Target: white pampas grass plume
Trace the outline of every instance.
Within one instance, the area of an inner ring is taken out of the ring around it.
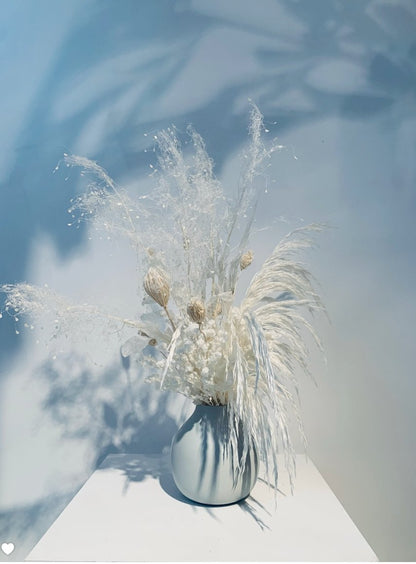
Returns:
[[[195,298],[188,304],[187,311],[190,318],[196,323],[200,324],[204,321],[206,312],[204,304],[200,299]]]
[[[252,263],[253,259],[253,251],[249,250],[241,256],[240,261],[240,269],[243,270],[245,269]]]
[[[166,309],[170,295],[170,287],[168,278],[165,272],[159,268],[151,267],[146,274],[144,281],[144,288],[147,294],[158,304],[162,307]]]

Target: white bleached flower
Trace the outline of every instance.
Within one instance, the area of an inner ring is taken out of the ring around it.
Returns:
[[[240,269],[243,270],[247,268],[252,262],[254,254],[253,255],[253,251],[249,250],[242,255],[240,259]]]
[[[157,303],[162,307],[166,309],[170,295],[170,289],[168,277],[164,271],[157,268],[151,267],[146,274],[144,281],[144,288],[147,294]]]

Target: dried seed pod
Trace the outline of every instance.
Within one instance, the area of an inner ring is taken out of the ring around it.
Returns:
[[[204,321],[205,317],[205,307],[202,301],[197,298],[192,299],[187,308],[187,312],[190,318],[196,323],[200,324]]]
[[[249,250],[241,256],[240,261],[240,269],[243,270],[249,266],[252,262],[253,258],[253,251]]]
[[[144,282],[144,288],[147,294],[154,299],[154,301],[160,305],[161,307],[166,308],[169,300],[170,292],[170,288],[168,278],[166,273],[162,270],[157,268],[151,267],[146,275]]]

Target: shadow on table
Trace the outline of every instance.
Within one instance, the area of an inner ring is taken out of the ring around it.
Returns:
[[[179,502],[187,504],[193,507],[198,507],[202,508],[214,519],[219,521],[218,512],[214,511],[215,506],[198,503],[189,499],[180,492],[175,483],[171,471],[169,459],[169,455],[148,454],[144,455],[128,454],[121,454],[117,455],[109,455],[100,465],[99,469],[119,469],[124,473],[126,480],[123,493],[127,491],[130,482],[142,481],[147,475],[159,480],[160,485],[164,492]],[[250,495],[246,498],[238,502],[238,506],[263,530],[270,529],[258,512],[271,516],[270,512],[263,505]]]

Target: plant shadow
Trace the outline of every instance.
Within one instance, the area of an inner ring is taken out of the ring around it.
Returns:
[[[227,507],[227,505],[221,506],[216,506],[199,503],[188,498],[182,494],[176,485],[171,471],[169,455],[165,454],[120,454],[107,456],[100,466],[98,470],[113,469],[121,470],[125,478],[125,482],[122,493],[126,494],[128,490],[130,482],[141,482],[144,478],[149,477],[158,480],[161,488],[166,494],[177,501],[188,505],[196,509],[205,511],[211,518],[219,522],[221,521],[221,507]],[[264,519],[272,514],[263,505],[250,495],[235,504],[229,504],[238,506],[261,530],[270,529]]]

